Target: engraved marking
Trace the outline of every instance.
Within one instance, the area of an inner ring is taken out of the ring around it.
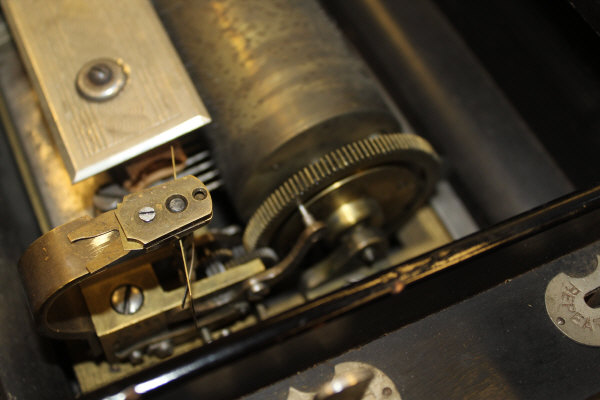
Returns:
[[[585,320],[584,316],[583,315],[576,311],[571,317],[570,320],[576,324],[576,325],[581,326],[581,322]]]
[[[572,286],[570,287],[565,286],[565,289],[570,293],[575,296],[579,294],[581,291],[574,285],[570,282],[568,283]]]
[[[573,303],[575,298],[574,296],[567,292],[563,292],[561,297],[563,301],[568,302],[566,303],[571,304]]]
[[[582,291],[570,282],[566,284],[561,295],[562,304],[559,306],[566,307],[569,312],[575,313],[577,312],[574,303],[575,297]]]
[[[574,303],[575,297],[569,289],[570,288],[564,288],[568,291],[563,291],[561,296],[562,302],[561,307],[566,307],[568,311],[572,312],[576,312],[575,306]]]
[[[594,331],[594,325],[600,326],[600,318],[596,319],[592,322],[591,318],[585,316],[576,310],[575,304],[574,304],[576,296],[582,293],[580,289],[570,282],[564,286],[564,290],[561,294],[561,298],[562,302],[561,307],[565,307],[568,311],[572,313],[570,320],[577,326],[584,330]]]

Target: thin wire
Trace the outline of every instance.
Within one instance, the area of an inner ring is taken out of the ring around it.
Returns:
[[[170,146],[172,165],[173,175],[173,179],[177,179],[176,172],[176,167],[175,160],[174,149],[172,145]]]
[[[190,281],[193,273],[195,262],[195,253],[196,253],[195,249],[195,245],[193,239],[192,240],[192,247],[191,245],[192,253],[189,267],[189,271],[188,278]],[[182,306],[180,307],[184,308],[187,299],[188,293],[188,289],[186,288],[182,302]]]
[[[186,278],[187,289],[190,294],[189,299],[190,297],[190,302],[192,314],[194,322],[196,329],[199,329],[193,298],[191,284],[188,273],[188,268],[183,244],[181,239],[179,239],[179,243],[183,261],[184,267],[184,271]]]
[[[183,244],[181,237],[178,240],[183,262],[184,268],[184,272],[186,279],[187,291],[184,295],[184,298],[182,304],[182,308],[184,308],[187,295],[189,292],[190,303],[190,307],[192,315],[196,329],[199,329],[195,308],[192,290],[190,274],[188,271],[187,261]],[[172,145],[170,147],[173,172],[173,179],[177,179],[175,163],[174,149]]]

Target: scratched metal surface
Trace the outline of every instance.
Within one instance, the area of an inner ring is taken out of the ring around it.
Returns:
[[[577,344],[566,337],[552,324],[545,310],[544,293],[548,282],[560,271],[575,276],[587,275],[594,269],[596,255],[600,253],[600,241],[531,271],[484,293],[383,337],[373,342],[250,395],[244,400],[273,399],[286,399],[290,386],[303,390],[311,390],[332,375],[334,365],[348,361],[358,361],[370,363],[385,372],[395,383],[404,399],[478,399],[482,398],[523,399],[586,399],[600,392],[597,367],[600,363],[600,349]]]

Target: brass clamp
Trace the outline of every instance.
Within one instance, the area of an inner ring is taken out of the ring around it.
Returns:
[[[187,176],[126,196],[116,209],[102,214],[94,218],[82,217],[49,231],[30,245],[18,263],[35,319],[41,330],[48,335],[64,338],[87,338],[94,335],[94,329],[79,288],[80,283],[107,271],[112,267],[127,262],[139,262],[140,256],[147,262],[164,255],[164,251],[169,249],[161,245],[168,241],[180,238],[208,223],[212,217],[212,202],[209,192],[201,181],[193,176]]]

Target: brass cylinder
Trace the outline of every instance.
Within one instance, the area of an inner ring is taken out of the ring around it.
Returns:
[[[165,25],[214,121],[206,130],[212,145],[215,159],[240,216],[247,219],[274,188],[295,172],[323,154],[344,144],[371,134],[398,130],[398,123],[386,107],[371,76],[361,60],[349,49],[340,33],[315,0],[156,0],[155,5]]]

